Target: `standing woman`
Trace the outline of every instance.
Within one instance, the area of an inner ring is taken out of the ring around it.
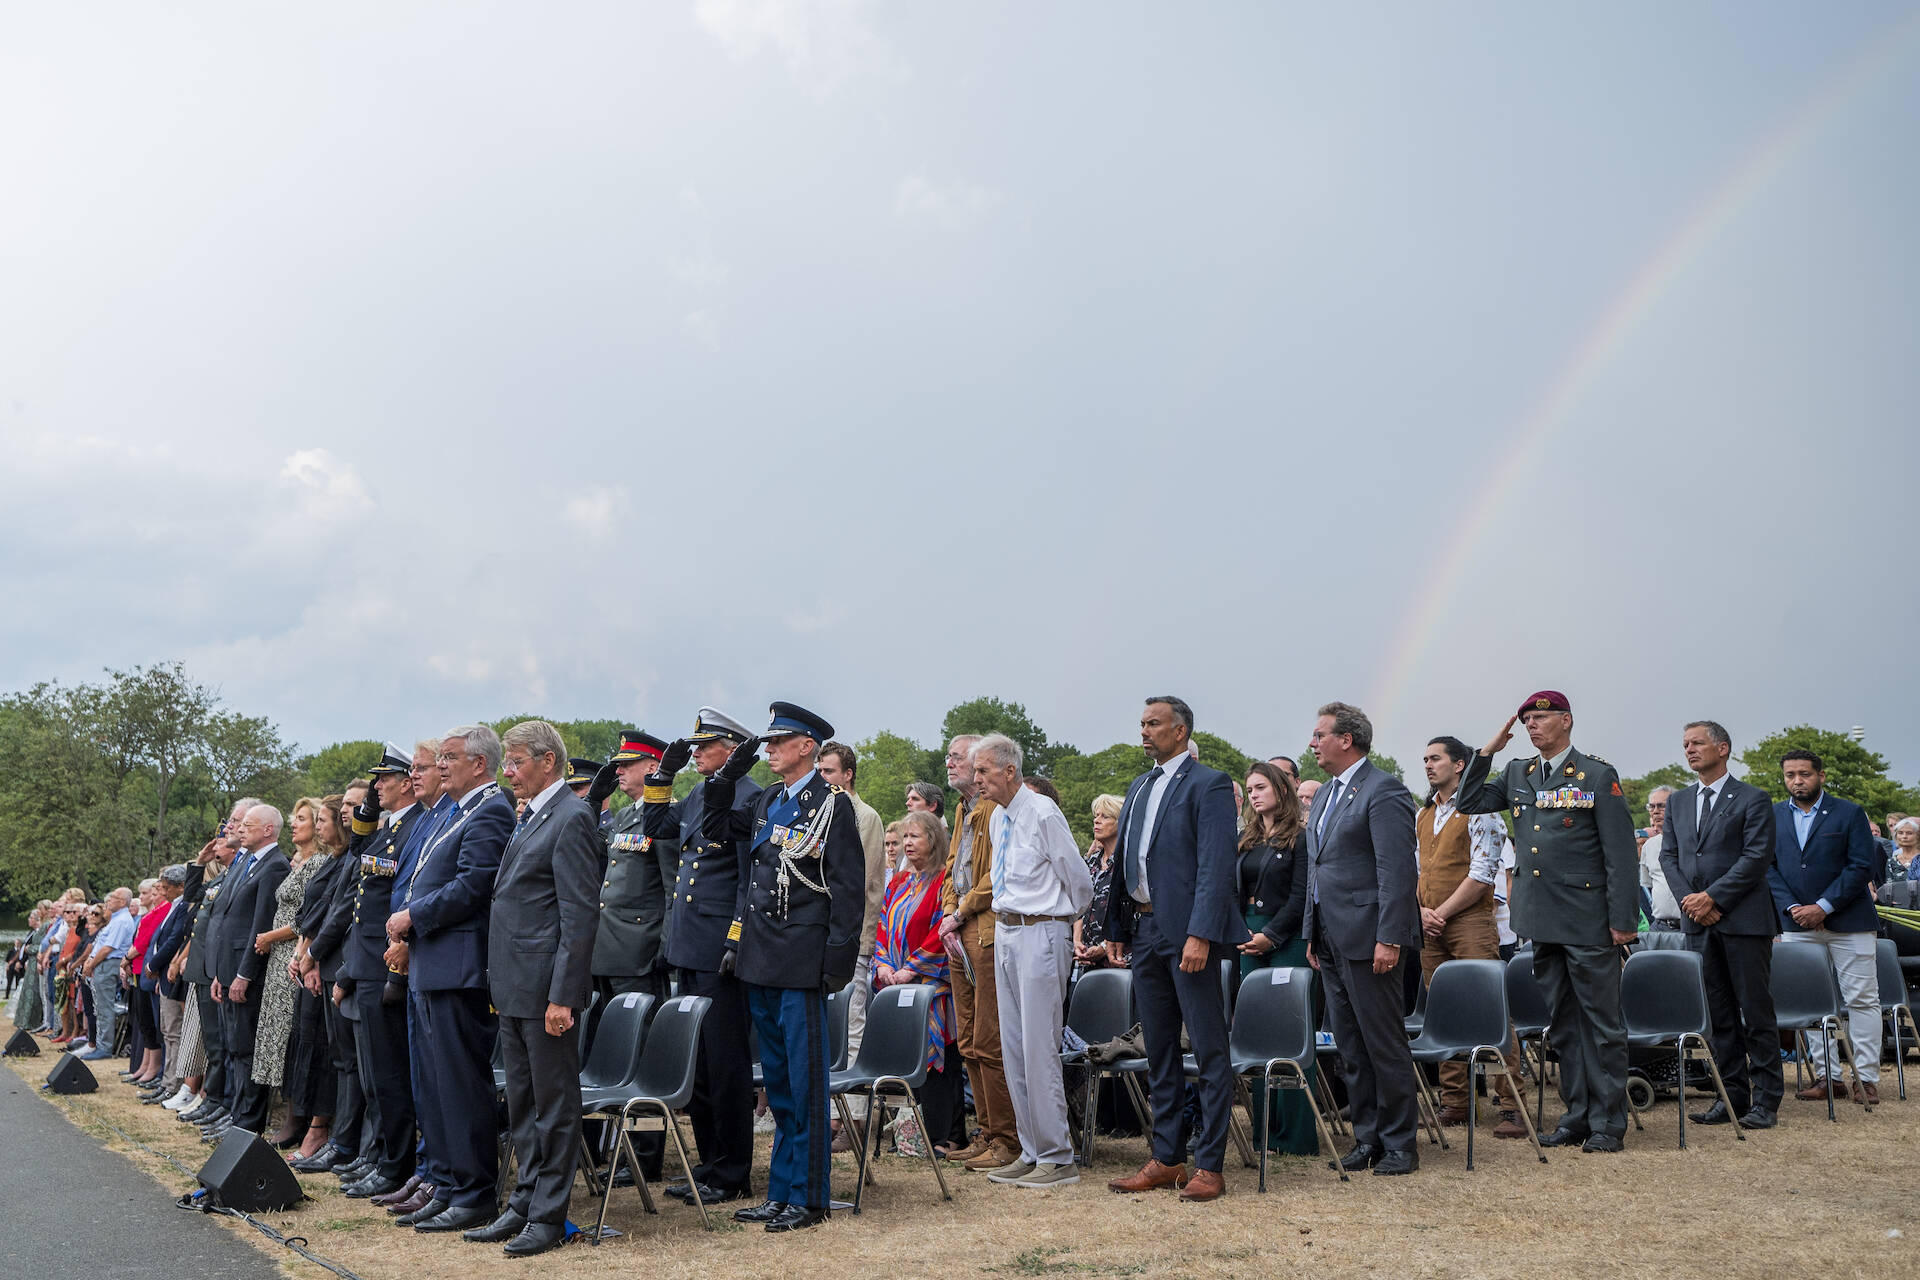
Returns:
[[[39,969],[38,956],[52,925],[52,903],[42,899],[29,915],[29,934],[21,948],[24,965],[22,987],[14,1012],[15,1026],[35,1031],[42,1028],[45,1020],[43,976]]]
[[[954,1019],[947,954],[940,935],[942,889],[945,881],[948,841],[945,824],[931,812],[915,809],[900,819],[901,865],[887,887],[880,914],[872,970],[875,991],[894,985],[923,983],[934,988],[927,1049],[928,1075],[918,1098],[927,1130],[918,1140],[943,1140],[951,1133],[960,1095],[960,1063],[954,1039]],[[944,1148],[936,1146],[936,1154],[945,1155]]]
[[[316,813],[322,802],[309,797],[296,801],[288,826],[294,850],[288,873],[276,889],[273,928],[256,936],[252,949],[268,956],[263,968],[263,987],[252,1067],[253,1082],[277,1087],[284,1083],[288,1047],[291,1041],[298,989],[289,969],[297,934],[294,924],[308,881],[332,856],[319,845]],[[308,1126],[309,1115],[290,1107],[287,1127],[268,1140],[284,1151],[301,1141]]]
[[[98,1023],[95,996],[85,965],[95,937],[106,925],[108,919],[102,904],[78,905],[74,928],[68,940],[71,951],[63,947],[63,960],[68,976],[68,999],[72,1007],[75,1021],[74,1037],[103,1052],[111,1052],[111,1046],[100,1046],[97,1041]]]
[[[1278,768],[1262,760],[1252,765],[1245,781],[1246,802],[1239,842],[1238,891],[1244,922],[1253,936],[1239,948],[1241,977],[1268,967],[1307,968],[1307,941],[1301,934],[1308,890],[1308,863],[1302,810],[1295,790]],[[1305,1094],[1290,1089],[1274,1092],[1265,1126],[1255,1118],[1255,1142],[1259,1141],[1264,1127],[1269,1151],[1312,1156],[1319,1152],[1318,1134]],[[1318,1068],[1311,1062],[1306,1066],[1310,1076]]]
[[[1106,934],[1105,929],[1111,884],[1113,852],[1118,843],[1119,816],[1124,804],[1123,796],[1102,793],[1091,804],[1093,838],[1084,857],[1094,889],[1088,908],[1073,922],[1071,938],[1075,976],[1088,969],[1104,967],[1110,963],[1105,948]]]
[[[1892,828],[1891,833],[1894,843],[1894,850],[1888,860],[1888,882],[1900,882],[1920,879],[1920,865],[1916,865],[1916,855],[1920,853],[1920,819],[1906,817],[1899,820]]]
[[[291,1114],[311,1117],[298,1158],[310,1158],[327,1142],[335,1109],[338,1066],[330,1037],[318,966],[308,952],[334,901],[338,885],[346,869],[347,828],[339,822],[341,795],[331,794],[316,802],[313,811],[318,849],[314,855],[315,868],[306,885],[294,923],[298,938],[287,971],[295,986],[295,1018],[283,1077]]]

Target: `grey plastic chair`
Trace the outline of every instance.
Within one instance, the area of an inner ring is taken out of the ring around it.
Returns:
[[[1511,1076],[1504,1049],[1513,1033],[1508,1016],[1506,993],[1506,966],[1496,959],[1454,959],[1439,964],[1432,976],[1422,1033],[1408,1047],[1417,1065],[1464,1060],[1469,1069],[1467,1169],[1474,1168],[1477,1081],[1484,1076]],[[1531,1118],[1522,1106],[1519,1111],[1539,1161],[1547,1163]],[[1423,1072],[1416,1072],[1416,1079],[1430,1109],[1438,1110]]]
[[[1888,937],[1876,940],[1876,965],[1880,1004],[1883,1015],[1891,1022],[1893,1048],[1899,1099],[1905,1102],[1907,1095],[1904,1080],[1904,1064],[1903,1025],[1913,1043],[1920,1043],[1920,1026],[1916,1026],[1915,1016],[1909,1002],[1907,985],[1901,966],[1896,942]]]
[[[1704,987],[1703,962],[1699,954],[1690,950],[1657,949],[1629,955],[1622,974],[1620,1000],[1630,1048],[1657,1048],[1671,1045],[1676,1051],[1676,1097],[1678,1116],[1678,1147],[1686,1148],[1687,1101],[1685,1085],[1689,1061],[1705,1061],[1720,1101],[1734,1121],[1732,1126],[1739,1142],[1747,1140],[1712,1054],[1710,1016]],[[1643,1130],[1639,1109],[1628,1102],[1637,1130]]]
[[[928,1032],[935,989],[927,984],[910,984],[880,989],[869,1003],[862,1041],[854,1064],[849,1069],[829,1073],[829,1093],[845,1127],[853,1133],[853,1118],[845,1100],[849,1094],[865,1094],[869,1123],[877,1127],[882,1101],[896,1105],[902,1099],[922,1134],[926,1156],[944,1199],[952,1199],[914,1090],[926,1082]],[[864,1142],[855,1145],[859,1167],[852,1211],[860,1214],[864,1188],[870,1176],[870,1159]]]
[[[1836,1055],[1841,1045],[1847,1046],[1846,1059],[1853,1065],[1856,1085],[1859,1075],[1843,1020],[1836,981],[1823,946],[1775,941],[1772,952],[1770,983],[1778,1029],[1793,1032],[1796,1044],[1796,1083],[1800,1080],[1801,1065],[1810,1055],[1805,1032],[1816,1029],[1825,1033]],[[1827,1083],[1827,1098],[1830,1121],[1837,1120],[1831,1076],[1826,1073],[1824,1061],[1819,1067]]]
[[[636,1092],[638,1069],[645,1040],[648,1018],[655,1001],[651,993],[630,992],[614,996],[599,1020],[590,1052],[583,1060],[580,1078],[583,1118],[617,1110]],[[591,1191],[601,1191],[595,1168],[597,1161],[586,1140],[584,1125],[581,1132],[581,1168]],[[638,1180],[643,1199],[651,1200],[643,1179]]]
[[[1131,1026],[1131,971],[1120,968],[1099,968],[1085,971],[1074,984],[1065,1024],[1087,1045],[1106,1043],[1126,1033]],[[1099,1068],[1087,1060],[1084,1051],[1061,1050],[1062,1066],[1085,1067],[1086,1079],[1081,1128],[1076,1145],[1076,1162],[1089,1168],[1092,1162]]]
[[[606,1176],[593,1242],[599,1244],[612,1191],[623,1163],[632,1173],[647,1212],[657,1213],[630,1138],[637,1115],[656,1113],[671,1141],[687,1182],[695,1182],[691,1164],[675,1113],[687,1106],[693,1091],[701,1025],[711,1006],[711,998],[703,996],[681,996],[667,1002],[652,1019],[628,1095],[619,1108],[613,1157]],[[702,1197],[693,1197],[705,1228],[711,1230],[713,1225]]]
[[[1245,1079],[1257,1075],[1261,1086],[1254,1104],[1266,1115],[1273,1088],[1300,1090],[1305,1095],[1325,1151],[1336,1155],[1333,1133],[1317,1100],[1306,1066],[1316,1057],[1313,1011],[1313,970],[1306,968],[1269,967],[1251,972],[1240,984],[1229,1040],[1229,1061],[1234,1072]],[[1266,1192],[1269,1153],[1264,1142],[1258,1152],[1259,1191]],[[1331,1163],[1343,1183],[1351,1181],[1336,1159]]]

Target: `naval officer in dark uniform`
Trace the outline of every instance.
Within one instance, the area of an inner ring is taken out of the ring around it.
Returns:
[[[764,1083],[777,1129],[766,1202],[733,1215],[773,1232],[798,1230],[825,1222],[830,1214],[828,1088],[831,1051],[824,996],[851,981],[862,937],[865,903],[865,856],[850,795],[821,779],[816,766],[820,745],[834,736],[826,720],[790,702],[774,702],[763,738],[742,744],[709,781],[704,831],[710,839],[748,839],[752,855],[738,892],[721,971],[734,970],[746,989],[748,1006],[759,1036]],[[733,807],[733,790],[754,763],[762,742],[781,785],[764,789],[745,816]]]
[[[1638,936],[1638,861],[1632,819],[1613,766],[1571,747],[1571,707],[1563,694],[1549,690],[1533,694],[1469,763],[1458,787],[1458,813],[1511,812],[1516,858],[1510,906],[1514,933],[1533,940],[1533,967],[1551,1009],[1550,1037],[1561,1064],[1560,1089],[1566,1108],[1553,1133],[1540,1135],[1541,1146],[1580,1144],[1588,1152],[1620,1151],[1626,1124],[1627,1036],[1619,998],[1625,947]],[[1509,761],[1501,773],[1492,774],[1492,758],[1510,742],[1516,721],[1523,724],[1537,754]]]
[[[737,747],[754,737],[742,723],[710,707],[700,708],[692,733],[667,747],[656,771],[646,778],[642,797],[643,831],[648,838],[677,846],[677,865],[671,878],[663,951],[668,966],[679,973],[682,994],[708,996],[713,1002],[703,1023],[693,1096],[687,1108],[701,1159],[693,1170],[694,1186],[675,1182],[666,1191],[689,1202],[695,1193],[710,1205],[750,1194],[754,1095],[747,1001],[744,986],[723,965],[739,887],[750,850],[744,836],[712,839],[702,831],[710,779]],[[743,776],[732,787],[732,806],[745,817],[762,791],[757,782]],[[673,776],[690,761],[703,777],[681,801],[673,801]]]
[[[604,791],[599,789],[597,784],[606,767],[598,761],[583,757],[572,757],[566,763],[566,784],[571,791],[589,804],[594,813],[598,826],[604,831],[610,827],[614,816],[608,806],[612,791],[611,785]]]

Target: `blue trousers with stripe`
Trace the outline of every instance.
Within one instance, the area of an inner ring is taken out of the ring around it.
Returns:
[[[830,1205],[829,1149],[830,1145],[828,1079],[830,1060],[824,994],[819,988],[804,990],[745,985],[748,1005],[759,1038],[761,1063],[769,1106],[776,1123],[776,1135],[769,1173],[767,1194],[768,1200],[823,1210]]]

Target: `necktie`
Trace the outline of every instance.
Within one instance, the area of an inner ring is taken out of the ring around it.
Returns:
[[[1316,835],[1323,835],[1328,821],[1341,796],[1342,782],[1336,778],[1329,783],[1331,793],[1330,798],[1323,810],[1316,831]]]
[[[1144,851],[1146,814],[1153,791],[1163,773],[1160,767],[1150,770],[1146,783],[1139,792],[1129,823],[1126,841],[1125,875],[1130,892],[1142,886],[1142,866]]]
[[[1703,832],[1713,813],[1715,792],[1713,788],[1709,787],[1702,790],[1702,797],[1700,819],[1698,825]]]
[[[998,827],[992,856],[991,877],[994,901],[1002,900],[1004,887],[1004,871],[1006,850],[1011,831],[1011,818],[1003,807],[998,815]]]

